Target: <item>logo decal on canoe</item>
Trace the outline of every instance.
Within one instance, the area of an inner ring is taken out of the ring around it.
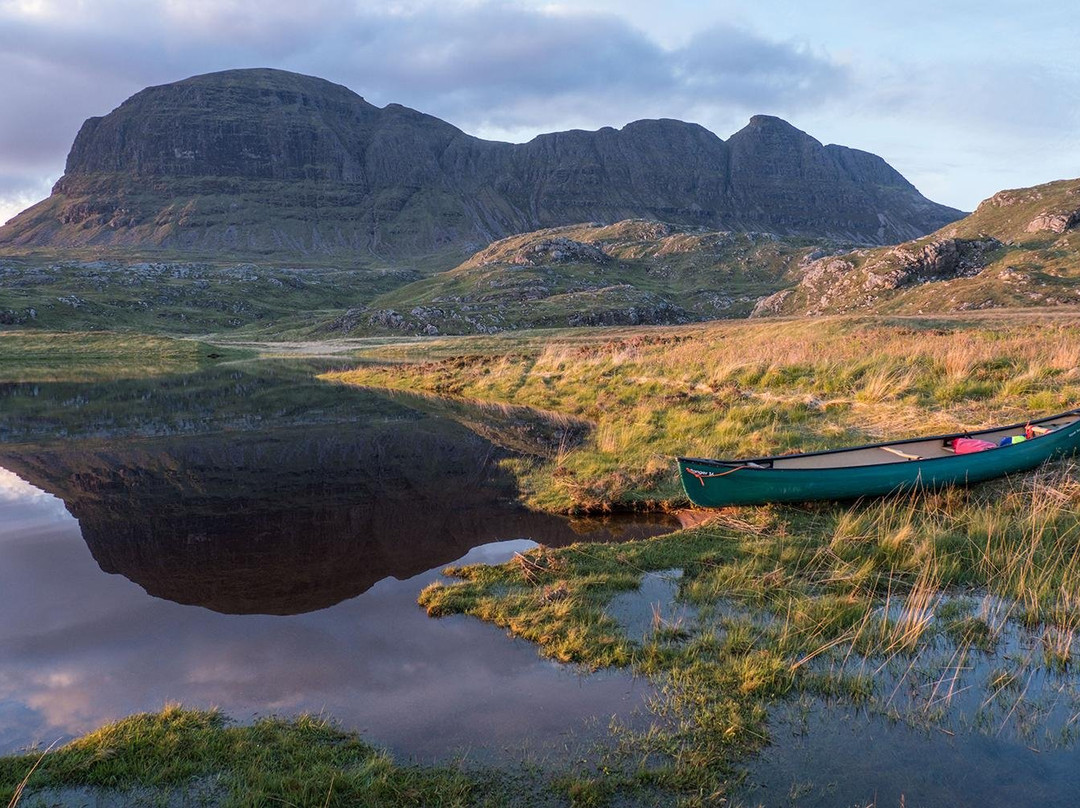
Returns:
[[[686,467],[685,472],[698,479],[703,487],[705,484],[705,479],[725,476],[747,467],[742,465],[738,465],[721,472],[715,472],[703,471]]]

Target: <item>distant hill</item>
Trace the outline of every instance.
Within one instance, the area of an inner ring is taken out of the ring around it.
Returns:
[[[639,217],[716,230],[839,239],[860,244],[887,244],[923,235],[961,217],[961,212],[929,201],[880,157],[841,146],[823,144],[776,117],[758,116],[725,141],[698,125],[674,120],[643,120],[615,129],[544,134],[523,145],[478,140],[440,119],[394,104],[379,109],[345,87],[315,78],[267,68],[214,73],[140,91],[106,116],[88,119],[78,134],[52,195],[0,227],[0,247],[160,249],[181,253],[275,255],[349,255],[379,260],[445,254],[444,268],[493,241],[512,234],[588,221],[605,224]]]
[[[1022,189],[1001,191],[980,204],[974,213],[927,236],[892,247],[856,250],[846,254],[823,257],[800,268],[798,283],[765,299],[755,309],[754,315],[810,315],[865,311],[889,313],[930,313],[1006,307],[1048,306],[1080,303],[1080,178]]]
[[[871,312],[913,314],[1005,307],[1037,307],[1080,303],[1080,183],[1079,179],[997,193],[970,216],[927,236],[891,247],[859,248],[849,242],[752,232],[725,231],[639,219],[568,225],[509,236],[482,248],[450,270],[428,275],[410,268],[330,267],[304,263],[120,259],[92,260],[54,256],[0,257],[0,328],[109,328],[196,334],[227,331],[292,338],[339,336],[493,333],[528,328],[687,323],[725,318]]]
[[[628,220],[610,225],[592,223],[545,229],[499,240],[451,270],[395,288],[329,322],[322,331],[357,335],[387,333],[434,334],[492,333],[525,328],[682,323],[747,316],[760,298],[795,281],[801,261],[842,249],[826,241],[780,237],[773,234],[714,231],[642,220]]]

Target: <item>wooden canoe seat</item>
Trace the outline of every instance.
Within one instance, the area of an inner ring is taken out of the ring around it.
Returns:
[[[922,460],[923,458],[919,455],[908,453],[892,447],[886,446],[882,446],[878,448],[909,460]]]

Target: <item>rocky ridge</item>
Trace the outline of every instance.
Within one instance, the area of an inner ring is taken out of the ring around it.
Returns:
[[[807,254],[826,254],[841,249],[834,243],[781,238],[772,234],[719,232],[639,220],[630,220],[609,225],[594,223],[547,229],[505,238],[479,252],[454,269],[404,286],[375,298],[369,306],[352,308],[324,326],[323,333],[357,335],[379,333],[422,335],[492,333],[523,328],[673,324],[747,315],[758,298],[790,282],[788,274]]]
[[[63,175],[49,197],[0,228],[0,245],[10,247],[91,247],[270,254],[356,255],[379,261],[435,253],[463,257],[499,237],[582,221],[609,223],[637,217],[721,231],[762,231],[791,236],[825,237],[865,244],[891,243],[922,235],[960,217],[960,212],[927,200],[881,157],[840,146],[826,146],[777,117],[757,116],[726,141],[697,125],[673,120],[643,120],[614,129],[543,134],[524,144],[484,142],[435,117],[394,104],[379,109],[345,87],[319,79],[275,70],[257,69],[214,73],[143,90],[103,117],[87,119],[75,140]]]
[[[1026,189],[1003,191],[982,202],[974,214],[927,237],[891,247],[858,250],[805,262],[798,271],[798,283],[759,300],[750,316],[833,314],[854,311],[924,312],[965,310],[1012,306],[1080,304],[1080,179],[1055,182]]]

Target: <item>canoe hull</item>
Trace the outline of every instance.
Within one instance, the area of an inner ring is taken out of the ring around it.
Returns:
[[[975,483],[1035,468],[1048,460],[1073,454],[1080,450],[1080,421],[1075,421],[1059,430],[1025,442],[975,453],[880,464],[826,468],[755,468],[739,462],[678,458],[684,491],[694,504],[704,507],[722,507],[732,505],[756,505],[774,502],[800,502],[818,500],[839,500],[901,493],[921,488],[938,488],[951,485]]]

